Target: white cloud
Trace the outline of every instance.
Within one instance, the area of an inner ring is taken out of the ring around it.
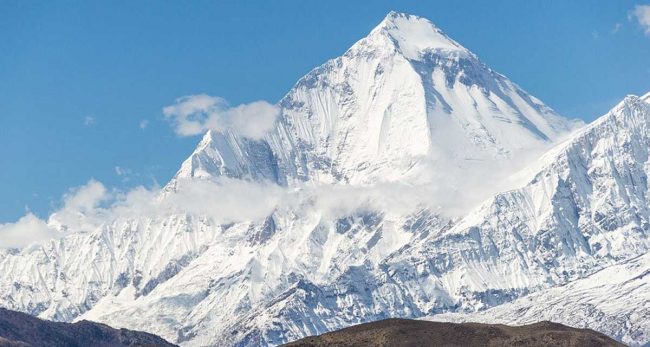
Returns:
[[[91,179],[87,184],[82,186],[71,189],[64,196],[64,206],[67,208],[71,208],[78,209],[82,211],[86,211],[91,210],[98,206],[100,202],[107,199],[107,191],[103,184],[93,179]]]
[[[174,104],[163,108],[163,114],[173,124],[175,132],[181,136],[188,136],[201,134],[209,130],[222,131],[230,131],[249,138],[256,139],[262,138],[267,132],[271,130],[279,113],[279,108],[264,101],[258,101],[233,107],[229,107],[225,99],[204,94],[180,97]]]
[[[0,247],[7,248],[18,248],[26,246],[32,243],[40,242],[57,237],[58,233],[47,225],[44,221],[40,219],[31,213],[27,213],[27,214],[14,223],[0,224]]]
[[[45,241],[49,239],[65,236],[67,231],[71,230],[84,231],[94,230],[96,227],[109,220],[110,211],[99,206],[113,198],[113,194],[109,193],[102,183],[92,179],[87,183],[79,187],[73,188],[63,195],[63,204],[57,211],[50,216],[47,222],[29,212],[15,223],[0,224],[0,248],[13,247],[23,247],[32,243]]]
[[[644,30],[646,36],[650,36],[650,5],[638,5],[630,12],[630,18],[636,19],[638,23]]]
[[[139,126],[141,130],[142,128],[143,130],[147,128],[149,124],[149,120],[144,119],[139,122]]]
[[[48,223],[56,226],[63,231],[67,231],[71,225],[74,230],[88,231],[92,230],[106,221],[107,214],[105,209],[101,207],[102,203],[109,203],[112,197],[103,184],[93,179],[91,179],[88,183],[82,186],[70,189],[63,197],[63,206],[49,217]]]
[[[96,120],[93,116],[86,116],[84,119],[84,125],[87,126],[91,126],[95,124]]]
[[[266,182],[252,182],[234,179],[222,178],[214,181],[196,180],[179,181],[175,192],[156,202],[156,211],[172,211],[178,213],[186,213],[195,215],[208,216],[223,223],[250,221],[257,221],[267,217],[284,201],[288,201],[288,192],[285,188]]]
[[[613,34],[615,34],[619,32],[622,27],[622,24],[620,23],[616,23],[613,28],[612,31]]]

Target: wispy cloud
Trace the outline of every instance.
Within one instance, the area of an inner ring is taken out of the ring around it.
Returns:
[[[120,177],[123,182],[129,182],[134,177],[139,177],[140,175],[136,173],[134,173],[131,169],[121,166],[115,166],[114,169],[115,174]]]
[[[617,34],[621,29],[623,25],[621,24],[623,23],[616,23],[612,29],[612,34]]]
[[[96,122],[96,121],[95,117],[91,116],[86,116],[84,119],[84,125],[87,126],[91,126],[95,124]]]
[[[120,176],[130,175],[131,174],[131,170],[127,168],[124,168],[119,166],[115,166],[114,170],[117,175]]]
[[[638,23],[644,30],[645,35],[650,37],[650,5],[637,5],[630,13],[630,19],[635,19]]]
[[[230,131],[245,137],[256,139],[262,138],[267,132],[271,130],[279,113],[279,108],[265,101],[258,101],[233,107],[229,106],[225,99],[204,94],[181,97],[172,105],[163,108],[163,114],[172,124],[176,133],[181,136],[189,136],[201,134],[209,130],[222,131]]]
[[[149,120],[144,119],[139,122],[139,128],[143,130],[147,128],[149,124]]]

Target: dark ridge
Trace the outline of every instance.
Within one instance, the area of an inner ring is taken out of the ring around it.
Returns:
[[[85,320],[75,323],[54,322],[45,320],[23,313],[0,308],[0,347],[46,347],[79,347],[86,346],[103,347],[126,346],[154,346],[167,347],[176,346],[157,336],[149,333],[124,329],[115,329],[106,325]]]
[[[626,346],[605,335],[589,329],[578,329],[546,321],[524,326],[512,326],[493,324],[436,322],[402,319],[388,319],[379,321],[357,325],[321,335],[309,337],[283,345],[287,347],[315,347],[326,346],[330,347],[365,346],[383,347],[450,346],[524,346],[528,347],[565,346],[577,347]]]

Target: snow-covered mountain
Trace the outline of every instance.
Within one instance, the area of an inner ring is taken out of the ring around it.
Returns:
[[[50,226],[66,231],[67,237],[24,248],[0,251],[0,305],[46,318],[69,321],[84,318],[154,333],[186,346],[276,344],[361,322],[390,317],[422,317],[447,312],[473,312],[500,306],[527,295],[550,295],[593,275],[602,270],[644,255],[649,249],[650,207],[648,200],[650,96],[629,97],[596,122],[577,131],[578,123],[564,119],[506,78],[485,66],[477,57],[423,18],[391,12],[371,33],[340,56],[305,75],[279,103],[281,113],[273,130],[262,140],[251,140],[230,132],[208,132],[155,202],[165,207],[169,201],[188,201],[188,192],[208,191],[201,184],[240,188],[247,184],[279,196],[266,214],[263,208],[247,220],[226,220],[214,214],[155,208],[143,213],[111,213],[95,228],[64,223],[52,215]],[[650,324],[646,313],[641,312],[624,331],[610,332],[636,345],[647,341],[636,327]],[[603,310],[593,321],[596,329],[618,319],[614,311]],[[635,300],[618,300],[617,312],[625,312]],[[217,198],[229,199],[223,190],[214,190]]]
[[[220,176],[262,178],[283,184],[299,181],[362,184],[390,181],[445,179],[452,175],[435,173],[442,169],[472,173],[467,167],[485,168],[534,149],[543,149],[578,125],[559,116],[540,101],[527,93],[503,76],[491,70],[472,53],[448,37],[428,20],[414,16],[391,12],[369,35],[353,45],[343,56],[331,60],[304,76],[280,102],[282,113],[276,127],[264,141],[253,141],[240,138],[233,134],[208,133],[195,152],[183,165],[177,176],[182,178]]]

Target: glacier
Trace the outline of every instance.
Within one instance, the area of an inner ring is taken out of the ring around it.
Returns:
[[[273,129],[262,139],[250,139],[231,131],[208,131],[171,181],[152,199],[156,201],[148,213],[111,213],[98,224],[70,223],[55,214],[47,222],[66,236],[20,249],[0,249],[0,306],[59,321],[87,319],[150,332],[185,346],[230,346],[273,345],[366,321],[396,317],[524,323],[543,318],[599,330],[634,346],[648,342],[647,282],[650,216],[648,199],[650,96],[629,96],[609,112],[588,126],[562,117],[504,76],[490,69],[473,54],[424,18],[392,11],[375,29],[340,56],[307,73],[278,104],[281,112]],[[244,218],[231,218],[220,212],[239,196],[252,195]],[[180,201],[201,206],[200,213],[173,208]]]

